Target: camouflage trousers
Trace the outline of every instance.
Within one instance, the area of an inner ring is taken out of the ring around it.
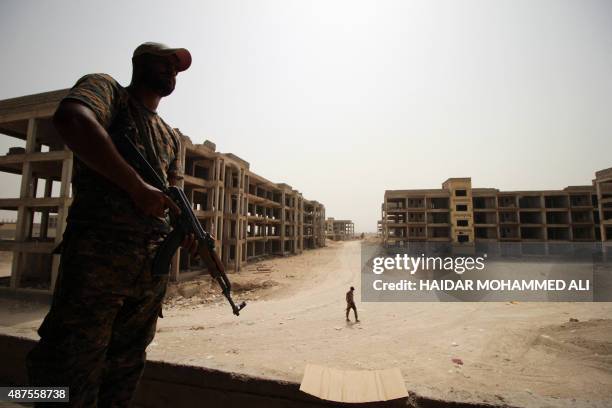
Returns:
[[[80,229],[65,235],[59,273],[50,310],[38,331],[41,339],[27,357],[27,367],[31,385],[40,386],[69,386],[70,407],[128,407],[142,373],[146,358],[146,348],[154,337],[168,278],[151,276],[152,259],[163,235],[125,233],[125,231]]]

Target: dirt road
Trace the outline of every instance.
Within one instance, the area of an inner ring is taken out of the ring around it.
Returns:
[[[237,282],[282,282],[265,291],[258,300],[251,301],[239,318],[234,317],[221,298],[214,308],[187,302],[168,309],[150,353],[152,358],[195,364],[264,376],[300,381],[306,363],[315,363],[345,369],[373,369],[400,366],[408,389],[430,397],[512,404],[533,407],[612,406],[612,336],[611,303],[358,303],[361,324],[344,323],[344,295],[350,285],[359,289],[360,242],[332,243],[326,248],[305,252],[302,256],[266,261],[263,271],[243,272]],[[461,359],[463,365],[452,363],[453,358]],[[579,322],[568,322],[575,317]]]
[[[165,307],[165,318],[159,321],[157,337],[148,349],[150,359],[179,362],[268,377],[300,381],[306,363],[315,363],[343,369],[373,369],[400,366],[408,389],[424,396],[464,401],[475,401],[531,407],[612,407],[612,303],[360,303],[359,280],[360,242],[341,243],[329,242],[328,247],[305,252],[300,256],[273,259],[250,265],[242,272],[229,276],[241,291],[235,296],[239,300],[246,298],[249,304],[240,317],[233,316],[229,307],[219,296],[211,302],[204,301],[211,296],[207,281],[182,284]],[[25,319],[18,318],[19,309],[14,306],[9,311],[0,304],[0,331],[33,337],[45,310],[24,309]],[[361,324],[347,324],[344,319],[345,294],[351,284],[357,288],[356,298]],[[451,359],[460,359],[463,364],[454,363]]]

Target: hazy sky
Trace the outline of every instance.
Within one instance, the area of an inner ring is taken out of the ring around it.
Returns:
[[[506,189],[558,189],[570,185],[590,184],[596,170],[612,166],[612,1],[356,1],[259,1],[43,1],[3,0],[0,4],[1,99],[69,87],[84,73],[106,72],[127,86],[131,73],[131,53],[140,42],[155,41],[189,48],[193,56],[193,67],[179,75],[176,92],[159,105],[163,117],[198,143],[210,138],[221,152],[232,152],[250,162],[253,171],[275,182],[286,182],[309,198],[325,203],[327,216],[354,219],[357,231],[374,231],[385,189],[438,188],[447,177],[472,177],[473,186]],[[19,195],[14,176],[0,178],[1,198]],[[15,143],[1,138],[0,155]]]

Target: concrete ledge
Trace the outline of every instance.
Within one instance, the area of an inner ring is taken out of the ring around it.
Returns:
[[[220,371],[202,367],[188,366],[156,361],[147,361],[145,371],[136,394],[133,406],[145,408],[171,407],[176,408],[202,406],[233,408],[308,408],[331,407],[388,408],[395,407],[431,408],[475,408],[494,407],[487,404],[468,404],[429,399],[411,393],[410,398],[377,403],[359,404],[341,404],[324,401],[300,392],[298,383],[274,380]],[[24,362],[26,353],[36,344],[33,340],[0,334],[0,385],[27,385],[27,375]]]
[[[52,301],[52,294],[50,290],[34,289],[24,288],[20,288],[0,287],[0,298],[21,301],[25,301],[43,304],[46,305],[50,305]]]

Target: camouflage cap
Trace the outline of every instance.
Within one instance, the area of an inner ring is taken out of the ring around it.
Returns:
[[[177,68],[179,72],[187,69],[191,66],[192,58],[190,52],[184,48],[171,48],[164,44],[153,42],[147,42],[138,46],[134,51],[133,58],[144,54],[148,54],[160,56],[176,55],[179,61],[179,64]]]

